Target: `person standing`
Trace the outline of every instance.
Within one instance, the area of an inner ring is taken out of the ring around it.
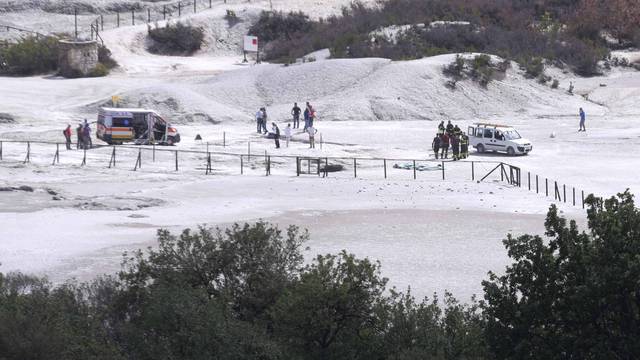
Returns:
[[[459,136],[454,134],[451,138],[450,143],[451,141],[451,146],[453,154],[453,160],[455,161],[459,160],[459,153],[460,147],[459,149],[460,141]]]
[[[65,136],[66,148],[67,150],[71,150],[71,126],[69,123],[68,126],[66,128],[63,132],[64,136]]]
[[[291,138],[292,131],[291,124],[287,124],[287,128],[286,126],[285,131],[286,146],[288,149],[289,145],[289,142]]]
[[[268,117],[267,115],[266,108],[262,107],[264,108],[261,108],[262,115],[261,124],[261,129],[262,127],[263,134],[267,134],[268,132],[266,125]]]
[[[84,149],[90,149],[92,148],[91,131],[90,127],[85,118],[85,122],[83,130],[82,129],[83,135],[83,143]]]
[[[460,152],[461,158],[466,159],[468,156],[468,152],[469,138],[466,133],[463,132],[461,136],[460,145]]]
[[[315,135],[317,131],[313,126],[309,126],[306,131],[308,132],[309,136],[309,140],[310,148],[315,148]]]
[[[80,122],[77,128],[76,127],[77,137],[77,149],[81,149],[84,148],[83,131],[83,126]]]
[[[441,137],[441,141],[440,146],[441,150],[441,154],[440,158],[445,160],[448,156],[449,142],[449,135],[445,132]]]
[[[441,135],[445,133],[445,128],[444,121],[440,121],[442,122],[438,125],[438,131],[439,135]]]
[[[280,135],[280,131],[278,127],[275,123],[272,123],[272,132],[274,136],[275,143],[276,149],[279,149],[280,147],[280,141],[279,143]]]
[[[586,118],[586,116],[584,111],[581,107],[579,110],[580,121],[579,126],[580,126],[579,131],[579,132],[582,131],[586,132],[585,122]]]
[[[262,124],[262,108],[260,108],[256,113],[255,115],[257,127],[257,133],[259,133],[259,135],[262,131],[261,122]]]
[[[297,103],[294,103],[294,106],[291,111],[291,115],[293,116],[293,128],[299,128],[299,119],[301,111],[302,110],[298,107]]]
[[[314,108],[310,105],[309,106],[309,125],[311,128],[314,124],[314,121],[316,116]]]
[[[446,132],[450,137],[453,133],[453,131],[454,127],[450,120],[449,119],[446,128]]]
[[[435,159],[438,159],[439,155],[440,143],[441,142],[440,135],[436,134],[436,135],[433,140],[432,144],[432,148],[435,154]]]
[[[305,123],[305,125],[303,129],[303,131],[307,131],[307,130],[309,126],[310,107],[309,102],[308,101],[306,104],[306,107],[303,114]]]

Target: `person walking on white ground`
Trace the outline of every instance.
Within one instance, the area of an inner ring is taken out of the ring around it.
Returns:
[[[307,129],[307,131],[309,135],[309,140],[310,148],[315,148],[315,140],[314,138],[317,131],[313,126],[309,126]]]
[[[289,145],[289,142],[291,138],[291,133],[292,131],[291,124],[287,124],[287,126],[285,129],[285,134],[286,146],[288,149]]]
[[[580,126],[579,131],[579,132],[582,131],[586,132],[585,121],[586,116],[584,111],[581,107],[579,110],[580,121],[579,126]]]

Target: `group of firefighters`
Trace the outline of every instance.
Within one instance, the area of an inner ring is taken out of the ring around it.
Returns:
[[[77,139],[77,149],[92,149],[91,130],[86,118],[83,123],[79,123],[76,129]],[[71,150],[72,139],[72,131],[71,126],[69,123],[63,132],[65,140],[67,150]]]
[[[453,154],[452,158],[454,161],[467,158],[468,156],[469,138],[457,125],[453,125],[449,119],[446,128],[443,120],[438,127],[438,132],[434,138],[432,143],[432,147],[435,154],[435,158],[447,159],[450,146]]]

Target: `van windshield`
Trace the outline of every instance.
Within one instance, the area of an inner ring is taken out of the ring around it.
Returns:
[[[506,140],[513,140],[520,139],[521,137],[519,133],[515,130],[508,130],[510,131],[505,131],[504,134]]]

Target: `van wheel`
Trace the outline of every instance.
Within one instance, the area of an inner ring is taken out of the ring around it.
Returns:
[[[507,149],[507,153],[509,156],[513,156],[515,155],[515,151],[513,147],[508,147]]]
[[[476,148],[478,153],[483,153],[485,152],[485,148],[483,144],[478,144]]]

